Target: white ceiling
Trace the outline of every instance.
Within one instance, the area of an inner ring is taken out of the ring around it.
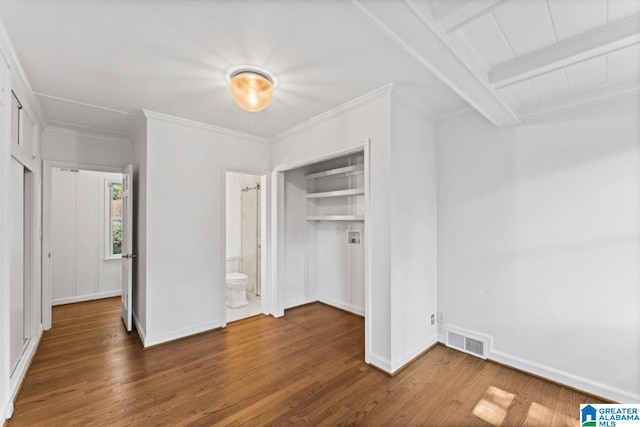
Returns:
[[[435,115],[466,106],[463,100],[365,19],[347,2],[341,0],[307,1],[276,0],[260,1],[139,0],[135,1],[115,0],[0,0],[0,15],[32,87],[44,111],[48,124],[130,138],[138,127],[142,108],[252,134],[269,137],[335,107],[394,81],[422,95],[425,109]],[[261,113],[246,113],[233,103],[224,75],[230,67],[246,64],[256,65],[270,70],[279,80],[272,104]]]
[[[515,125],[532,118],[585,104],[629,97],[639,100],[640,78],[640,0],[351,0],[354,5],[391,39],[398,43],[417,60],[425,63],[452,88],[496,125]]]
[[[225,1],[178,0],[29,0],[0,0],[0,15],[49,124],[130,138],[139,125],[142,108],[261,136],[269,137],[393,81],[418,93],[427,112],[438,115],[472,106],[498,126],[513,126],[535,117],[580,105],[638,95],[640,87],[640,0],[247,0]],[[225,72],[234,65],[257,65],[273,72],[279,81],[272,105],[260,113],[246,113],[233,103],[225,79]]]

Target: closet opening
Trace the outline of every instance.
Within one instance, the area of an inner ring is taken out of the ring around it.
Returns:
[[[364,317],[365,327],[365,360],[368,360],[369,306],[369,225],[367,220],[369,213],[368,140],[350,149],[291,165],[287,165],[276,168],[277,196],[276,204],[277,220],[274,245],[277,249],[274,265],[276,281],[276,304],[275,315],[285,315],[286,309],[314,302],[318,302]]]
[[[266,252],[267,248],[267,204],[266,175],[225,171],[225,279],[223,289],[223,317],[225,324],[264,313],[268,313],[267,304]]]

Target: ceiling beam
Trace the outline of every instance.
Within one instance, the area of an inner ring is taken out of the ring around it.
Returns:
[[[618,50],[640,42],[640,15],[635,15],[620,20],[595,30],[553,45],[493,68],[489,74],[489,81],[497,90],[537,76]]]
[[[581,105],[600,102],[631,93],[640,91],[640,82],[637,75],[629,78],[617,80],[613,82],[600,85],[563,96],[550,99],[536,104],[528,108],[523,109],[520,113],[522,118],[528,120],[534,117],[567,109]]]
[[[506,0],[468,0],[464,1],[451,1],[443,2],[435,14],[436,22],[443,30],[448,32],[455,31],[490,12]]]
[[[388,37],[426,69],[433,74],[490,121],[498,127],[516,126],[520,121],[512,106],[507,103],[491,88],[486,79],[481,76],[460,56],[446,39],[437,25],[421,12],[411,0],[392,0],[378,1],[348,0],[350,4]]]

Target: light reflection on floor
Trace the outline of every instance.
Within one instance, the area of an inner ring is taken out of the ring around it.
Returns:
[[[501,426],[506,418],[509,408],[514,402],[516,395],[494,386],[489,386],[472,411],[473,415],[495,426]],[[526,420],[524,424],[534,426],[575,426],[580,424],[578,418],[573,418],[565,414],[559,413],[539,403],[533,402],[529,407]]]

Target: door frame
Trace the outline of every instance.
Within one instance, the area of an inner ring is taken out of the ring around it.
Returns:
[[[47,330],[51,329],[52,319],[52,260],[50,256],[52,248],[52,228],[51,224],[52,214],[52,172],[54,168],[66,168],[83,170],[97,172],[122,173],[122,167],[116,167],[83,163],[48,160],[44,160],[42,169],[43,177],[43,185],[42,192],[43,196],[42,213],[43,224],[42,233],[42,317],[43,330]]]
[[[25,162],[22,156],[12,152],[11,158],[23,166],[24,180],[24,208],[23,212],[24,218],[24,252],[23,267],[24,280],[23,284],[24,290],[24,323],[23,328],[27,335],[21,355],[17,365],[9,377],[9,395],[11,403],[15,399],[22,381],[34,355],[42,332],[38,324],[39,284],[37,279],[38,269],[38,259],[36,251],[38,246],[38,216],[36,210],[37,202],[36,198],[37,192],[37,170],[34,162]],[[10,361],[10,349],[6,348],[6,359]]]
[[[221,326],[225,328],[227,324],[226,315],[226,259],[227,255],[226,250],[226,178],[227,172],[260,176],[261,180],[261,249],[260,253],[261,261],[261,308],[263,314],[268,315],[273,313],[272,308],[271,301],[273,293],[271,288],[271,196],[271,192],[270,171],[265,169],[241,167],[228,165],[222,165],[222,179],[221,224],[222,260],[220,305],[221,313]]]
[[[371,347],[372,321],[373,317],[371,299],[372,292],[371,285],[370,263],[371,245],[371,220],[372,214],[370,206],[371,193],[370,178],[370,137],[356,144],[326,153],[299,160],[294,162],[281,164],[275,167],[272,172],[272,215],[271,232],[272,237],[271,244],[271,280],[272,312],[275,318],[284,316],[284,298],[283,283],[280,279],[285,269],[282,259],[285,238],[284,234],[285,222],[284,214],[285,210],[284,199],[284,176],[286,171],[296,169],[329,160],[360,152],[364,152],[364,181],[365,195],[364,199],[365,209],[364,233],[366,237],[364,241],[364,257],[365,279],[364,293],[365,299],[364,309],[365,327],[365,362],[369,363]]]

